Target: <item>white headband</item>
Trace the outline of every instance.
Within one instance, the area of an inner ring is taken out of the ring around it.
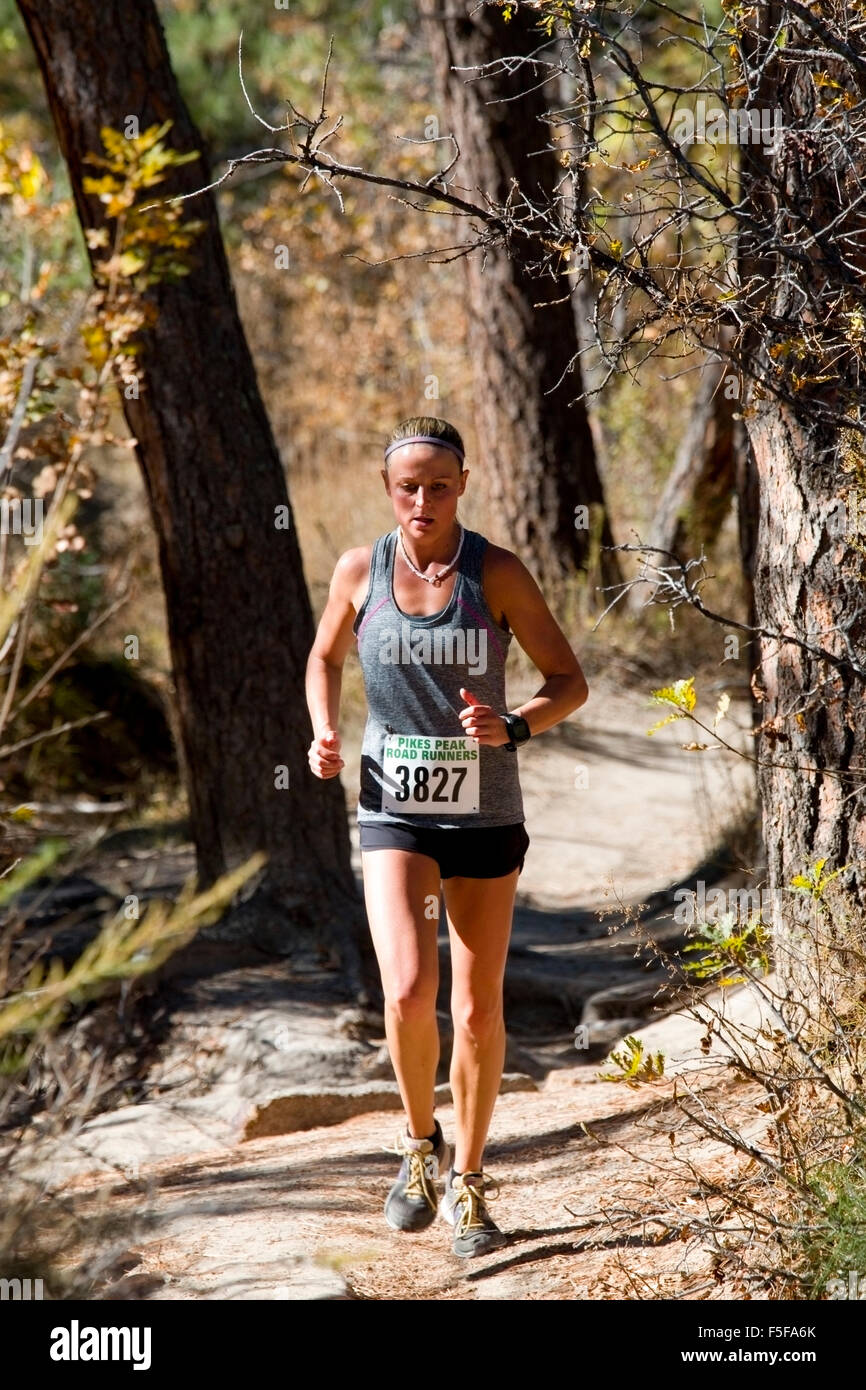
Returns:
[[[462,463],[465,456],[462,450],[455,444],[449,441],[435,436],[418,434],[410,436],[393,442],[386,447],[384,456],[386,460],[391,452],[404,445],[417,442],[426,442],[450,449]]]

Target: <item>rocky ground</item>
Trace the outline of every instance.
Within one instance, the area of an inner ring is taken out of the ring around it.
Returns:
[[[671,891],[678,885],[742,883],[734,857],[719,851],[729,826],[749,805],[749,766],[724,754],[682,752],[691,735],[677,724],[646,738],[658,713],[637,696],[611,693],[554,733],[521,751],[521,774],[532,846],[521,881],[507,984],[508,1055],[505,1080],[491,1130],[486,1166],[501,1184],[494,1213],[511,1238],[506,1250],[467,1265],[453,1258],[443,1222],[412,1238],[388,1230],[380,1208],[398,1160],[387,1152],[402,1116],[380,1021],[336,1000],[325,976],[291,974],[281,961],[168,984],[161,1037],[140,1079],[138,1104],[119,1106],[86,1122],[73,1143],[30,1159],[49,1188],[71,1200],[83,1227],[66,1255],[68,1273],[92,1266],[97,1248],[91,1232],[109,1210],[114,1234],[101,1240],[101,1287],[110,1297],[347,1299],[731,1297],[724,1270],[686,1225],[673,1237],[669,1213],[694,1203],[695,1170],[731,1174],[737,1160],[684,1117],[674,1098],[674,1084],[693,1086],[757,1134],[767,1122],[757,1090],[735,1083],[720,1062],[721,1044],[699,1046],[705,1028],[688,1013],[678,1013],[666,970],[637,950],[640,931],[673,948],[684,931],[671,917]],[[158,853],[134,835],[115,845],[94,877],[110,895],[180,884],[192,865],[189,845],[164,846]],[[635,1089],[598,1079],[600,1065],[616,1041],[637,1030],[666,1055],[666,1080]],[[444,1047],[438,1113],[449,1133],[447,958],[443,958],[442,1030]],[[754,1022],[756,1002],[742,992],[729,1005]],[[344,782],[357,784],[351,761]]]
[[[700,1048],[701,1024],[680,1014],[648,1028],[646,1044],[665,1051],[667,1080],[636,1089],[597,1079],[596,1068],[585,1064],[557,1070],[535,1089],[516,1089],[499,1097],[486,1163],[501,1189],[491,1207],[510,1240],[506,1248],[476,1261],[460,1261],[450,1251],[449,1228],[441,1220],[417,1236],[393,1232],[385,1225],[381,1205],[398,1163],[386,1150],[400,1125],[398,1113],[371,1094],[363,1111],[341,1121],[266,1137],[217,1141],[214,1125],[188,1131],[192,1153],[161,1157],[155,1127],[123,1136],[120,1111],[90,1132],[102,1159],[60,1180],[84,1224],[110,1209],[115,1239],[103,1297],[169,1299],[707,1299],[743,1297],[708,1244],[689,1230],[689,1218],[706,1210],[695,1181],[731,1178],[744,1163],[686,1119],[673,1098],[674,1085],[687,1086],[755,1140],[772,1120],[758,1109],[764,1093],[736,1081]],[[86,1238],[66,1258],[71,1273],[88,1260]],[[734,1006],[749,1021],[758,1017],[752,1002],[741,992]],[[446,1135],[452,1131],[452,1108],[444,1102],[438,1110]],[[133,1151],[142,1159],[122,1171]],[[108,1170],[112,1148],[119,1167]]]

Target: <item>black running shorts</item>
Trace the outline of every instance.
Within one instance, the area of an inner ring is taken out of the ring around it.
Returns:
[[[447,829],[405,825],[359,823],[360,850],[398,849],[422,854],[435,860],[439,864],[441,878],[462,877],[489,879],[508,875],[516,868],[522,871],[525,854],[530,842],[523,823],[498,827]]]

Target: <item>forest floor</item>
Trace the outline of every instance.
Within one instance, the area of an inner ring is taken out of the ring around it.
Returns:
[[[729,1282],[724,1260],[701,1236],[697,1217],[706,1210],[695,1179],[735,1177],[742,1160],[684,1113],[679,1095],[700,1094],[703,1113],[717,1112],[755,1138],[769,1122],[760,1088],[738,1081],[724,1064],[722,1045],[691,1010],[656,1016],[646,961],[636,955],[635,915],[661,940],[683,935],[662,895],[707,873],[716,882],[742,883],[744,875],[711,868],[713,852],[750,803],[749,764],[725,755],[682,751],[691,736],[682,724],[646,738],[658,715],[642,697],[611,691],[577,719],[521,752],[521,775],[531,847],[521,881],[509,967],[507,1088],[497,1102],[484,1165],[501,1186],[492,1208],[510,1243],[482,1260],[460,1261],[451,1253],[448,1227],[440,1220],[419,1235],[391,1232],[381,1206],[399,1161],[388,1153],[403,1114],[382,1037],[360,1028],[350,1009],[329,1000],[315,979],[290,979],[281,962],[238,971],[235,977],[176,983],[170,1003],[171,1019],[139,1104],[118,1107],[85,1123],[74,1144],[40,1160],[46,1180],[75,1208],[77,1232],[64,1257],[68,1274],[92,1265],[99,1248],[99,1297],[178,1299],[530,1299],[743,1298]],[[598,1077],[609,1046],[628,1031],[665,1055],[665,1078],[636,1089]],[[136,855],[104,866],[103,880],[128,889],[153,861]],[[445,1045],[436,1113],[453,1140],[453,1111],[447,1086],[447,993],[441,1017]],[[746,991],[728,991],[721,1006],[754,1025],[757,1005]],[[189,846],[159,855],[160,875],[185,870]],[[591,1017],[588,1051],[575,1048],[574,1024]],[[344,784],[355,786],[356,769],[348,758]]]

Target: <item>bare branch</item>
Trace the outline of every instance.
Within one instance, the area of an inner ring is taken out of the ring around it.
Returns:
[[[606,590],[617,589],[616,597],[592,627],[592,632],[597,629],[606,613],[633,587],[642,583],[653,583],[656,587],[648,603],[670,603],[673,608],[686,601],[705,617],[726,627],[732,627],[783,644],[792,644],[817,659],[825,661],[833,667],[849,670],[862,679],[866,679],[866,668],[851,654],[846,658],[814,645],[794,635],[775,632],[760,626],[752,626],[716,612],[705,605],[689,578],[689,572],[698,566],[702,570],[698,583],[705,583],[707,577],[703,570],[706,557],[692,558],[683,562],[672,552],[658,547],[638,543],[605,547],[621,552],[641,554],[644,558],[644,568],[652,571],[657,578],[651,582],[643,573],[618,585],[608,586]],[[658,554],[667,558],[670,564],[657,566],[646,559],[651,554]]]

